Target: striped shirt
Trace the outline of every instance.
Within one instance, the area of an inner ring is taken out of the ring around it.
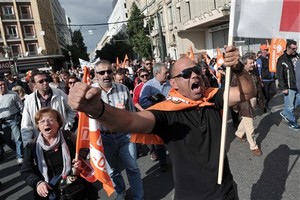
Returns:
[[[130,93],[128,89],[125,85],[116,83],[112,83],[112,86],[108,92],[101,90],[101,97],[103,101],[113,107],[115,107],[121,109],[125,109],[129,111],[135,112],[136,111]],[[108,131],[110,130],[106,128],[100,124],[100,131]],[[99,85],[100,84],[97,83],[93,84],[93,87],[99,87]]]

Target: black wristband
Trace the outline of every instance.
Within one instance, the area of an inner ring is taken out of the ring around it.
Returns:
[[[101,98],[102,108],[102,109],[99,115],[95,117],[89,114],[85,114],[90,118],[93,119],[97,119],[101,118],[105,110],[105,104],[103,100]]]

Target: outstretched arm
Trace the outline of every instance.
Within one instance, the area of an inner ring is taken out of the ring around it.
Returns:
[[[135,112],[131,112],[113,107],[109,105],[104,103],[101,99],[100,92],[101,92],[100,88],[94,88],[84,83],[78,82],[70,89],[69,94],[68,103],[71,107],[73,109],[87,114],[98,120],[99,122],[112,131],[119,132],[119,131],[126,132],[148,133],[152,131],[155,123],[155,119],[153,114],[149,111]],[[103,115],[101,113],[103,109]]]
[[[231,71],[236,74],[237,82],[237,86],[235,87],[230,87],[229,94],[229,106],[235,105],[236,104],[242,101],[245,101],[251,99],[255,94],[255,89],[253,81],[249,73],[245,70],[243,65],[239,60],[239,54],[238,50],[234,47],[230,46],[225,48],[225,54],[224,65],[227,67],[231,67],[232,69]]]

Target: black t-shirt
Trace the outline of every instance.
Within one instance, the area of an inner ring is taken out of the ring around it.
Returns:
[[[155,115],[156,123],[152,132],[160,136],[166,143],[173,166],[173,172],[175,187],[175,199],[189,200],[212,199],[234,199],[233,184],[233,179],[229,167],[227,157],[225,158],[223,176],[223,183],[219,186],[217,182],[220,144],[221,126],[222,119],[220,114],[223,104],[223,89],[219,89],[215,96],[210,102],[214,102],[214,106],[199,107],[180,111],[158,111],[154,110],[150,111]]]

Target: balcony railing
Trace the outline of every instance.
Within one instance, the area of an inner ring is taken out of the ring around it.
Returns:
[[[15,14],[6,14],[2,15],[2,17],[3,20],[12,19],[16,19],[16,18]]]

